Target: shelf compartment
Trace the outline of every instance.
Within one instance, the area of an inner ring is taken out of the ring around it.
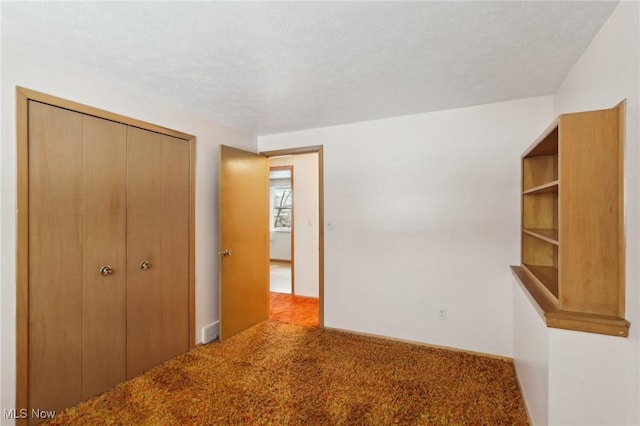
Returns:
[[[553,155],[545,155],[523,158],[522,163],[522,186],[525,191],[544,185],[550,182],[558,181],[558,156],[557,153]]]
[[[524,228],[523,232],[529,235],[540,239],[557,246],[559,245],[559,234],[557,229],[528,229]]]
[[[557,301],[559,293],[558,279],[558,246],[541,239],[536,236],[532,236],[526,233],[522,233],[522,261],[524,266],[532,273]]]
[[[558,193],[559,180],[554,180],[523,191],[523,195],[541,194],[548,193]]]
[[[522,227],[525,229],[558,229],[558,193],[537,193],[523,196],[522,203]]]
[[[546,288],[557,300],[558,296],[558,271],[557,267],[552,266],[540,265],[533,265],[524,263],[524,265]]]
[[[553,155],[558,153],[559,131],[559,121],[555,120],[531,146],[526,150],[522,158],[526,158],[538,156]]]

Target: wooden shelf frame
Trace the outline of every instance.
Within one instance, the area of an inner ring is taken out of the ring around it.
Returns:
[[[537,186],[527,190],[523,191],[523,195],[543,194],[548,193],[557,193],[559,185],[559,180],[555,180],[550,182]]]
[[[522,155],[521,208],[521,265],[511,267],[514,275],[545,322],[550,327],[627,337],[630,324],[625,318],[625,274],[623,164],[625,117],[625,100],[612,109],[564,114],[558,117]]]
[[[558,280],[559,272],[556,266],[523,264],[523,267],[538,281],[544,286],[543,290],[549,292],[554,304],[557,305],[558,301],[558,287],[559,289]]]
[[[545,229],[523,228],[523,232],[529,235],[547,242],[554,245],[559,246],[559,233],[557,229]]]
[[[526,267],[520,266],[511,266],[512,273],[536,310],[548,327],[595,333],[623,337],[628,337],[630,323],[625,319],[614,316],[610,316],[577,312],[565,311],[558,308],[556,300],[543,290],[544,286],[534,274],[529,271]]]

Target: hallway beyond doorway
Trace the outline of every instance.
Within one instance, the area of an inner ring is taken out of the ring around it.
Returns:
[[[270,291],[272,292],[288,294],[292,294],[292,282],[291,263],[287,262],[270,260]]]

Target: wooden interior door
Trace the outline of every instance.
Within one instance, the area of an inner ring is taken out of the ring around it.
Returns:
[[[128,158],[127,163],[127,228],[127,378],[131,378],[168,359],[189,350],[189,300],[190,149],[188,141],[136,128],[129,127],[127,143]],[[142,266],[143,262],[147,262],[147,267]]]
[[[268,318],[269,302],[269,226],[268,222],[269,194],[269,165],[266,157],[226,146],[221,146],[219,172],[219,204],[220,296],[220,341],[225,339]]]
[[[82,145],[82,115],[74,112],[29,100],[28,128],[29,132],[29,219],[29,238],[28,349],[28,408],[60,411],[81,401],[82,380],[81,376],[82,300],[82,174],[83,170]]]
[[[132,378],[160,363],[163,357],[162,312],[162,201],[162,138],[160,134],[137,128],[129,127],[127,135],[127,326],[127,378]],[[146,270],[141,266],[142,262],[148,262],[150,266]]]
[[[126,378],[126,174],[126,126],[115,122],[89,116],[83,116],[83,230],[82,234],[83,258],[82,290],[83,300],[82,331],[82,399],[86,399],[113,387]],[[112,270],[111,275],[101,275],[101,269],[106,266]]]

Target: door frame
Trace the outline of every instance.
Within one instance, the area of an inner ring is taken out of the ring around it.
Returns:
[[[319,229],[319,328],[324,328],[324,192],[323,149],[323,145],[281,149],[277,150],[261,151],[260,154],[268,158],[278,156],[307,154],[314,153],[318,153],[318,175],[319,209],[318,213]]]
[[[291,294],[295,296],[295,228],[295,205],[296,201],[294,195],[295,186],[294,181],[294,165],[273,166],[269,165],[269,171],[280,171],[285,170],[290,172],[291,192],[293,199],[292,198],[291,218],[290,241],[290,252],[291,278],[290,282],[291,286]],[[269,255],[271,262],[271,252]],[[270,224],[270,230],[271,228],[271,222]]]
[[[185,140],[189,143],[190,158],[189,247],[189,350],[196,345],[195,320],[195,155],[195,136],[82,104],[22,87],[16,86],[17,196],[16,274],[16,409],[28,408],[28,382],[29,290],[29,129],[28,101],[34,101],[139,128]],[[18,424],[26,424],[26,420],[18,420]]]

